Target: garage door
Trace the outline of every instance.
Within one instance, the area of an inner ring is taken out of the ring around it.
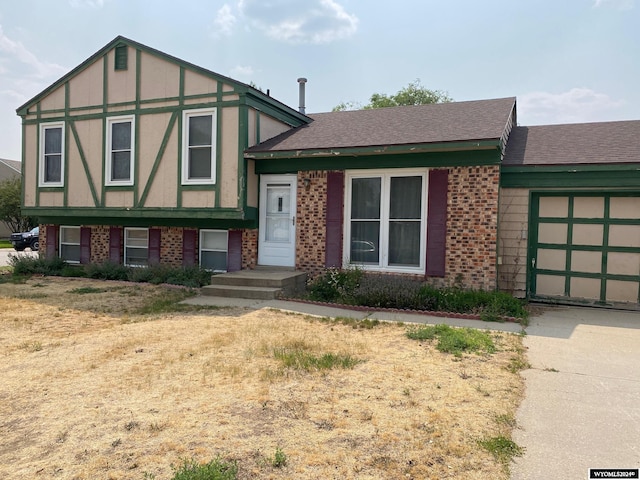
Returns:
[[[529,291],[531,298],[545,298],[596,304],[639,303],[640,267],[640,194],[599,193],[547,194],[532,194],[529,260],[530,264]]]

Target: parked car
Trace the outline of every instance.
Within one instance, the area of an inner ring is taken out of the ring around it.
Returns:
[[[19,233],[15,233],[11,234],[10,239],[13,246],[16,251],[22,251],[28,247],[34,251],[38,251],[39,247],[39,227],[36,227],[28,232]]]

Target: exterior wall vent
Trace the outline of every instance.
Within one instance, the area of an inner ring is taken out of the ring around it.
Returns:
[[[128,66],[128,49],[127,45],[119,45],[115,47],[115,70],[118,71],[123,70],[127,70]]]

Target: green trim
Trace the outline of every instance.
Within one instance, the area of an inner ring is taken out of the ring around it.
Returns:
[[[270,103],[263,98],[259,98],[253,95],[252,91],[248,90],[240,93],[246,94],[244,96],[244,103],[248,106],[253,108],[289,125],[295,127],[310,123],[310,119],[304,115],[300,114],[296,111],[277,101],[273,100]],[[283,107],[287,107],[285,111],[283,111]],[[294,115],[290,113],[294,111]],[[266,97],[270,99],[272,97]]]
[[[87,179],[90,189],[94,203],[95,207],[99,207],[99,202],[93,179],[92,178],[88,164],[86,160],[86,156],[83,150],[79,136],[75,127],[75,122],[71,121],[70,120],[69,125],[75,141],[80,157]],[[65,187],[65,191],[67,190]]]
[[[256,174],[271,174],[294,173],[300,171],[323,170],[368,169],[396,168],[436,167],[499,165],[501,155],[498,149],[490,150],[415,153],[399,154],[351,156],[344,155],[324,156],[316,158],[292,158],[272,160],[256,160]]]
[[[161,161],[163,157],[177,119],[179,115],[179,112],[174,112],[170,118],[159,150],[157,154],[151,171],[137,205],[139,207],[143,207],[145,203],[151,187],[155,178]]]
[[[640,184],[640,169],[637,163],[621,165],[591,165],[559,166],[531,167],[521,167],[501,166],[501,188],[564,188],[607,187],[632,187],[637,188]]]

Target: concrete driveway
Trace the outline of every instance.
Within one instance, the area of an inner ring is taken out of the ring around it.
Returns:
[[[589,479],[589,468],[640,468],[640,313],[589,308],[555,307],[547,309],[545,313],[532,319],[524,342],[532,368],[523,372],[526,382],[526,396],[517,413],[518,428],[514,433],[513,439],[517,444],[526,448],[524,456],[516,459],[511,469],[513,480],[554,479]]]
[[[9,255],[18,256],[29,256],[36,257],[38,254],[37,250],[33,253],[29,247],[24,252],[18,252],[11,248],[0,248],[0,266],[5,266],[9,265]]]

